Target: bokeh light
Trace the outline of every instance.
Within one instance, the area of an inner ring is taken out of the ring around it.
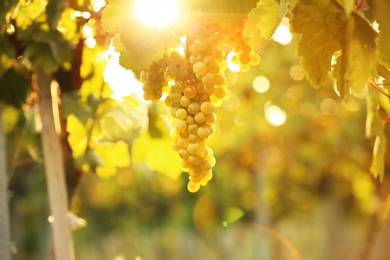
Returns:
[[[274,41],[279,43],[283,45],[287,45],[291,43],[292,39],[292,35],[290,31],[289,30],[289,22],[288,18],[284,17],[282,20],[281,24],[278,27],[274,33],[272,37]]]
[[[300,81],[304,79],[305,77],[305,73],[302,69],[302,67],[298,64],[291,66],[289,74],[292,79],[296,81]]]
[[[271,124],[275,126],[279,126],[284,124],[287,118],[285,111],[284,111],[279,107],[275,105],[271,105],[267,106],[267,103],[265,107],[265,112],[266,120]]]
[[[330,98],[326,98],[322,100],[320,104],[320,109],[322,114],[328,116],[332,116],[336,114],[338,106],[336,101]]]
[[[240,65],[233,62],[232,59],[236,54],[234,51],[232,51],[227,55],[226,59],[228,63],[228,69],[233,72],[240,72]]]
[[[260,93],[264,93],[268,91],[270,87],[270,83],[267,77],[263,76],[260,75],[255,78],[253,82],[253,87],[256,92]]]

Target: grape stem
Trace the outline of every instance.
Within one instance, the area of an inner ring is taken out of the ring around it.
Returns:
[[[374,88],[384,95],[390,100],[390,95],[386,93],[383,89],[378,86],[378,84],[371,80],[369,80],[369,82],[370,86]]]
[[[356,7],[355,11],[358,12],[361,8],[364,2],[364,0],[359,0],[359,1]]]

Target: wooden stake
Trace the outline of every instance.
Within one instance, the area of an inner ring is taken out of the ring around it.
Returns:
[[[10,248],[11,248],[10,232],[9,209],[8,196],[7,192],[8,184],[6,161],[6,144],[5,133],[3,127],[2,120],[3,108],[0,103],[0,259],[7,260],[11,260],[11,252]]]
[[[65,180],[64,164],[59,136],[56,130],[56,123],[54,115],[56,114],[53,109],[58,109],[58,105],[53,105],[51,87],[52,81],[52,77],[46,74],[42,71],[37,71],[37,83],[39,91],[39,107],[42,124],[42,138],[46,176],[49,196],[49,200],[51,213],[54,220],[52,224],[54,252],[56,260],[74,260],[74,249],[67,215],[68,209],[68,203]]]

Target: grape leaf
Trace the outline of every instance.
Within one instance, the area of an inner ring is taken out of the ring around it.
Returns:
[[[158,138],[153,138],[148,128],[148,131],[144,131],[138,138],[134,140],[132,150],[133,163],[146,163],[147,167],[151,170],[157,171],[166,175],[174,179],[178,179],[181,173],[181,169],[180,165],[181,159],[178,155],[177,152],[171,149],[172,141],[169,135],[169,129],[166,123],[162,117],[157,115],[157,110],[152,113],[156,113],[154,116],[154,127],[159,129],[162,135]],[[155,110],[157,108],[153,105]]]
[[[62,9],[64,4],[64,0],[50,0],[47,5],[46,7],[47,21],[51,30],[56,28],[61,17]]]
[[[376,3],[377,17],[377,21],[379,25],[378,50],[379,54],[378,57],[381,63],[388,67],[390,67],[390,26],[389,19],[390,1],[377,1]]]
[[[264,1],[259,1],[256,7],[251,10],[245,23],[243,31],[243,37],[251,37],[250,43],[258,53],[262,53],[276,29],[284,15],[280,16],[278,11],[279,9],[279,5],[276,1],[272,0],[266,0]]]
[[[15,57],[16,57],[16,52],[14,48],[8,39],[8,37],[4,34],[0,34],[0,79],[6,71],[10,68],[11,68]]]
[[[103,11],[102,21],[103,27],[107,32],[115,34],[113,42],[116,52],[117,50],[120,54],[119,64],[125,68],[132,70],[138,77],[141,70],[147,70],[154,62],[158,62],[163,56],[167,48],[171,46],[173,42],[178,41],[181,31],[182,21],[175,22],[180,26],[171,27],[165,27],[155,28],[147,26],[132,16],[132,6],[133,4],[131,0],[114,0],[109,3]],[[142,53],[142,57],[140,57],[139,53]]]
[[[126,20],[129,15],[131,15],[131,6],[133,5],[132,0],[111,0],[106,6],[102,12],[102,16],[101,20],[104,30],[109,33],[114,33],[118,31],[120,27],[121,24]]]
[[[0,80],[0,100],[8,104],[13,106],[18,107],[26,101],[31,85],[30,79],[26,78],[23,74],[13,69],[8,69]]]
[[[119,142],[112,143],[108,142],[99,144],[94,150],[98,156],[102,159],[103,165],[96,166],[96,172],[98,176],[103,177],[108,177],[116,174],[118,168],[128,167],[130,164],[130,153],[129,148],[127,143],[123,141],[117,141]]]
[[[371,72],[371,67],[375,59],[375,43],[376,33],[367,22],[355,13],[352,13],[352,17],[348,21],[347,27],[345,30],[345,40],[342,49],[342,56],[337,61],[337,63],[334,68],[334,74],[336,79],[337,87],[342,97],[347,97],[350,89],[359,94],[367,82]]]
[[[301,62],[303,68],[307,73],[307,78],[314,87],[319,87],[327,81],[329,72],[331,68],[332,57],[336,52],[341,51],[341,55],[338,60],[334,73],[338,86],[341,95],[348,95],[350,89],[354,90],[358,94],[360,92],[369,77],[371,66],[375,57],[375,42],[376,34],[367,21],[355,12],[348,16],[336,0],[314,1],[302,0],[296,6],[293,11],[294,15],[291,21],[291,27],[293,32],[301,34],[298,44],[297,54],[302,57]]]
[[[189,0],[187,6],[189,7],[188,12],[192,13],[199,14],[202,19],[211,22],[217,22],[224,26],[228,26],[236,22],[241,20],[255,7],[258,0],[243,0],[239,1],[233,0],[216,0],[212,1],[206,0],[201,0],[195,1]]]
[[[67,118],[67,120],[66,131],[69,133],[68,138],[69,145],[71,146],[72,150],[72,154],[74,158],[77,158],[83,156],[86,150],[87,146],[87,130],[85,126],[74,114],[70,114]]]
[[[0,2],[0,26],[5,25],[6,23],[6,17],[8,13],[9,12],[17,5],[19,1],[17,0],[4,0]]]

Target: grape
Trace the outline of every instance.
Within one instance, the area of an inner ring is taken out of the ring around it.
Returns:
[[[188,78],[188,74],[187,70],[183,69],[184,68],[179,68],[177,71],[176,75],[176,79],[180,81],[183,81],[187,79]]]
[[[184,120],[187,116],[187,110],[182,108],[180,108],[176,111],[175,116],[176,114],[176,118]]]
[[[224,88],[216,88],[213,94],[214,94],[215,97],[219,99],[223,99],[225,96],[226,95],[225,90]]]
[[[193,69],[194,73],[198,75],[199,76],[203,75],[207,72],[208,68],[208,67],[205,63],[201,62],[196,62],[193,67]]]
[[[196,93],[196,91],[194,87],[190,86],[188,87],[186,87],[183,92],[186,97],[190,99],[194,97],[195,97]]]
[[[212,113],[214,110],[214,106],[209,102],[203,102],[200,107],[200,111],[204,114],[206,115]]]
[[[189,144],[189,140],[186,138],[180,138],[178,141],[178,143],[179,147],[185,149],[183,148],[187,148]]]
[[[187,125],[186,121],[182,120],[177,120],[175,123],[175,130],[179,133],[181,133],[185,131],[187,127]]]
[[[254,66],[259,65],[261,61],[261,57],[256,53],[255,52],[251,52],[250,54],[251,58],[250,65]]]
[[[187,151],[191,154],[197,154],[198,146],[197,144],[193,143],[189,143],[187,147]]]
[[[213,86],[214,84],[214,75],[211,73],[209,72],[205,74],[202,78],[202,82],[204,86]]]
[[[194,117],[195,122],[196,122],[200,124],[204,122],[205,120],[205,116],[202,112],[198,112]]]
[[[187,107],[190,103],[191,102],[190,98],[186,97],[187,96],[182,96],[180,99],[180,103],[183,107]]]
[[[175,79],[177,71],[177,66],[176,66],[172,64],[170,64],[166,69],[165,73],[164,74],[164,79],[167,81],[171,81]]]
[[[207,138],[210,134],[210,133],[209,129],[205,126],[200,126],[202,127],[199,127],[197,131],[197,136],[198,134],[199,138],[203,139]]]
[[[200,106],[198,102],[192,102],[188,105],[187,109],[190,114],[195,114],[199,112],[200,108]]]
[[[144,98],[147,100],[156,101],[160,100],[164,91],[167,95],[164,102],[168,107],[169,118],[173,121],[174,129],[169,133],[172,140],[172,148],[180,155],[182,171],[189,171],[189,180],[187,188],[190,192],[196,192],[213,178],[212,168],[216,162],[212,149],[207,146],[214,131],[214,125],[216,118],[214,107],[221,105],[223,100],[231,95],[227,84],[234,84],[234,75],[228,69],[225,51],[234,51],[233,62],[239,64],[241,71],[247,71],[251,66],[258,65],[261,60],[259,55],[254,52],[248,43],[249,39],[243,37],[242,33],[244,24],[244,19],[229,27],[223,28],[217,23],[212,24],[198,22],[191,26],[191,37],[187,39],[186,55],[181,55],[176,51],[168,50],[166,55],[158,62],[152,64],[148,70],[140,72],[140,79],[143,84]]]
[[[187,159],[189,157],[189,153],[188,153],[187,149],[180,149],[178,153],[179,153],[179,156],[183,159]]]
[[[219,65],[217,64],[219,63],[213,62],[212,62],[208,64],[207,67],[207,71],[213,74],[215,74],[219,73],[220,69]]]
[[[249,64],[251,60],[251,56],[250,53],[246,53],[244,52],[240,54],[239,57],[239,62],[242,64]]]

